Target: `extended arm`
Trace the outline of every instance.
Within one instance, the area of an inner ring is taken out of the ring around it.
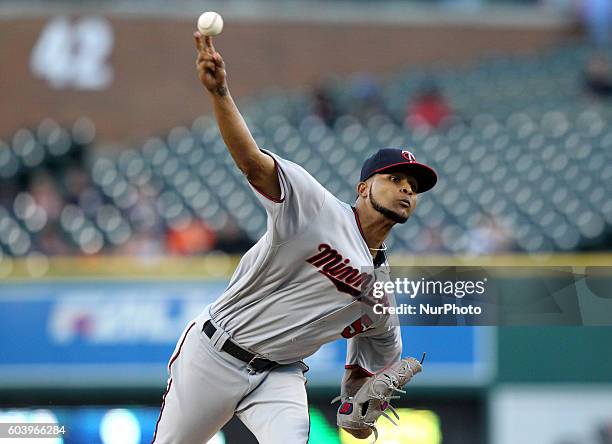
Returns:
[[[210,36],[202,36],[198,31],[194,35],[198,54],[196,63],[199,79],[208,91],[212,100],[217,123],[224,141],[230,153],[236,164],[252,185],[267,195],[277,199],[281,198],[281,189],[274,161],[271,157],[260,150],[252,136],[230,93],[227,85],[225,64],[220,54],[215,50]]]

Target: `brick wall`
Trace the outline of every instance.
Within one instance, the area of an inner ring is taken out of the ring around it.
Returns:
[[[163,133],[174,126],[191,123],[196,116],[210,111],[209,103],[195,75],[192,22],[181,20],[110,18],[116,41],[109,62],[114,70],[114,80],[108,88],[101,91],[52,90],[44,80],[33,77],[29,68],[30,54],[46,22],[43,18],[3,21],[0,31],[0,138],[8,138],[18,127],[38,124],[44,117],[51,117],[61,122],[70,122],[82,114],[91,117],[98,127],[98,140],[137,142],[151,135]],[[382,73],[407,64],[421,65],[440,60],[451,62],[465,61],[492,51],[524,52],[548,46],[568,36],[572,31],[562,27],[541,29],[509,27],[503,28],[476,28],[458,25],[424,26],[309,25],[302,23],[263,24],[259,23],[226,23],[225,33],[214,41],[226,60],[231,90],[236,98],[254,93],[263,87],[276,86],[287,87],[309,85],[328,74],[345,75],[355,71]]]

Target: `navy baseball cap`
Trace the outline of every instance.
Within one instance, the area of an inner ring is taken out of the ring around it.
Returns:
[[[379,150],[367,159],[362,166],[360,180],[363,182],[375,174],[380,173],[387,173],[391,171],[401,171],[415,178],[417,182],[417,193],[423,193],[433,188],[437,181],[437,176],[434,170],[428,166],[417,162],[415,157],[410,151],[394,148],[384,148]]]

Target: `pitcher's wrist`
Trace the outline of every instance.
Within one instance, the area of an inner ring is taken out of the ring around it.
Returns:
[[[227,85],[220,85],[222,86],[217,86],[209,91],[209,93],[215,97],[225,97],[229,95],[229,91]]]

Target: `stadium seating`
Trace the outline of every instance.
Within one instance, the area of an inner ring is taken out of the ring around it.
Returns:
[[[356,100],[346,82],[336,81],[329,90],[341,113],[330,128],[316,115],[312,95],[307,91],[270,90],[238,103],[258,144],[303,166],[342,201],[353,202],[361,163],[377,147],[400,147],[412,150],[418,160],[431,165],[440,174],[437,188],[424,195],[412,220],[404,227],[393,232],[387,244],[396,253],[474,253],[510,250],[534,252],[605,248],[602,243],[612,227],[612,122],[612,108],[586,97],[581,88],[581,69],[587,57],[586,47],[568,46],[531,56],[493,55],[474,64],[457,67],[439,65],[425,70],[403,69],[385,78],[380,87],[383,109],[365,116],[352,115]],[[58,228],[84,254],[108,252],[126,243],[135,232],[178,226],[192,219],[201,219],[215,231],[223,228],[231,218],[254,241],[265,231],[267,217],[227,152],[212,116],[201,116],[189,127],[173,128],[166,137],[149,139],[140,147],[123,151],[117,158],[101,157],[84,161],[94,189],[92,206],[64,201]],[[69,131],[47,120],[35,130],[19,129],[8,143],[0,143],[0,179],[9,181],[37,170],[42,165],[53,170],[56,160],[77,152],[94,138],[92,123],[83,119]],[[28,191],[16,185],[0,207],[0,247],[5,255],[21,256],[37,250],[37,237],[47,222],[47,216]],[[456,113],[444,130],[408,129],[404,124],[406,105],[424,81],[437,83]],[[506,238],[487,246],[491,236]]]

